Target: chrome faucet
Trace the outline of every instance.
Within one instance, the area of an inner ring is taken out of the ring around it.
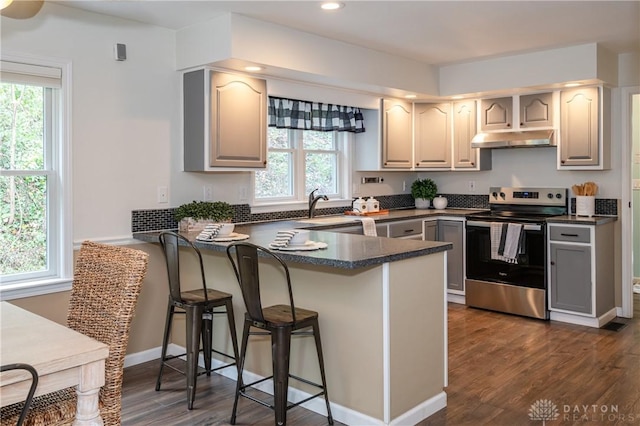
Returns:
[[[318,191],[318,187],[309,194],[309,202],[308,200],[309,208],[309,215],[308,213],[309,218],[313,218],[315,214],[315,209],[317,202],[321,199],[326,200],[330,199],[325,195],[322,195],[314,196],[315,192]]]

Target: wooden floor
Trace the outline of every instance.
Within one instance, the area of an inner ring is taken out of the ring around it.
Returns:
[[[634,320],[616,318],[616,322],[626,324],[618,331],[613,331],[531,319],[479,310],[455,304],[449,304],[449,386],[445,389],[449,399],[447,407],[419,424],[423,426],[440,425],[478,425],[509,426],[542,424],[541,418],[534,422],[529,416],[532,404],[546,400],[556,407],[559,416],[549,424],[572,425],[640,425],[640,295],[634,294]],[[167,372],[160,392],[154,391],[157,361],[125,368],[123,395],[123,425],[228,425],[236,383],[214,373],[211,378],[200,376],[194,410],[186,410],[184,379],[179,373]],[[239,403],[238,425],[273,424],[273,411],[243,399]],[[288,424],[309,426],[326,424],[326,418],[297,406],[288,413]]]

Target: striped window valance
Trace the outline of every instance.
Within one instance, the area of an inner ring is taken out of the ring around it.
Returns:
[[[363,117],[359,108],[355,107],[320,103],[273,97],[269,97],[268,113],[269,117],[268,122],[269,127],[324,131],[342,131],[360,133],[365,131]]]

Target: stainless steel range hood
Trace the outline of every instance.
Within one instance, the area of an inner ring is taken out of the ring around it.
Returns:
[[[472,138],[471,145],[472,148],[505,148],[528,147],[538,147],[555,146],[555,142],[553,136],[554,130],[532,130],[530,131],[513,132],[479,133]]]

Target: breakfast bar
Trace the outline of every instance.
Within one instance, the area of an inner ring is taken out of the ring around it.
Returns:
[[[307,251],[277,251],[290,268],[296,305],[319,312],[329,393],[334,418],[347,424],[414,424],[446,406],[446,298],[445,273],[446,251],[453,247],[448,243],[381,238],[312,230],[308,237],[313,241],[326,243],[326,249]],[[236,324],[242,324],[245,309],[237,282],[225,253],[228,243],[206,243],[195,240],[198,232],[185,233],[203,252],[208,286],[233,294]],[[313,380],[320,380],[313,339],[298,337],[292,341],[291,373]],[[245,368],[253,378],[268,377],[272,369],[269,338],[253,337]],[[251,235],[246,241],[267,247],[284,224],[236,226],[236,232]],[[267,266],[260,279],[265,281],[263,299],[266,305],[281,302],[269,288],[281,279],[278,269]],[[231,350],[231,344],[223,321],[214,325],[214,346]],[[304,399],[312,391],[302,383],[291,381],[289,399],[293,402]],[[173,344],[184,345],[184,324],[174,324]],[[158,242],[158,232],[136,233],[134,238],[153,243]],[[321,413],[325,413],[324,402],[316,399],[304,404],[306,408]],[[183,274],[197,273],[198,268],[184,259]],[[224,369],[220,372],[236,380],[234,369]],[[265,392],[273,393],[270,382],[265,382]]]

